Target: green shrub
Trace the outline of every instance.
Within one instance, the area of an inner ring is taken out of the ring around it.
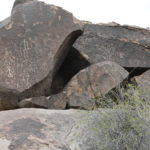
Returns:
[[[144,90],[132,84],[126,84],[128,85],[124,85],[120,86],[120,85],[112,90],[106,95],[102,97],[95,97],[94,101],[95,101],[96,108],[112,108],[117,107],[121,105],[123,105],[124,108],[126,104],[127,107],[130,107],[128,106],[136,107],[136,105],[140,105],[142,104],[143,106],[150,105],[150,89],[144,89]]]
[[[93,144],[96,146],[95,150],[150,150],[150,100],[145,100],[143,97],[143,91],[135,86],[131,84],[129,84],[125,87],[121,87],[115,91],[114,91],[110,94],[109,92],[109,97],[100,97],[96,98],[95,103],[96,101],[97,106],[96,110],[92,112],[88,112],[87,118],[84,118],[85,121],[83,121],[86,125],[90,131],[91,135],[94,139],[99,138],[99,142],[96,141],[98,140],[93,140]]]

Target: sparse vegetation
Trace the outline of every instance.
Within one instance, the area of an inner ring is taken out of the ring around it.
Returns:
[[[96,146],[96,150],[149,150],[150,148],[150,117],[148,117],[150,114],[150,99],[144,99],[143,96],[143,91],[135,86],[131,84],[129,84],[125,87],[120,87],[119,90],[111,92],[111,98],[110,96],[107,100],[107,95],[104,99],[102,98],[96,99],[97,106],[100,107],[100,108],[97,108],[99,113],[95,115],[89,114],[90,119],[85,118],[90,121],[93,116],[94,118],[92,119],[97,121],[93,123],[88,123],[89,128],[94,131],[91,132],[96,132],[100,136],[99,140],[100,139],[99,143],[95,143],[93,140],[93,142]],[[104,108],[105,107],[106,109],[101,109],[102,106]]]

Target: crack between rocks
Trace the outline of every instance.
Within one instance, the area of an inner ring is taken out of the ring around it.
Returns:
[[[62,43],[59,48],[55,56],[54,55],[55,59],[53,72],[50,72],[53,70],[50,70],[50,71],[46,77],[42,80],[35,84],[31,87],[28,89],[27,89],[19,94],[19,101],[23,100],[22,99],[34,97],[43,96],[49,96],[53,94],[52,91],[51,87],[51,83],[52,83],[56,74],[60,68],[67,56],[71,47],[75,41],[82,33],[82,31],[81,30],[78,30],[71,32]]]

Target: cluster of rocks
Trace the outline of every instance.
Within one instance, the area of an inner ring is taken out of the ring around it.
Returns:
[[[72,129],[76,121],[81,119],[81,112],[78,110],[69,110],[63,111],[63,109],[68,109],[72,108],[77,109],[93,110],[96,104],[94,100],[98,97],[103,97],[119,85],[126,81],[130,82],[133,78],[137,85],[145,90],[150,89],[150,31],[142,28],[127,26],[123,26],[116,24],[93,24],[78,20],[69,12],[53,5],[49,5],[35,0],[16,0],[13,7],[10,17],[0,23],[0,110],[10,110],[5,112],[0,112],[0,122],[4,122],[0,126],[0,136],[7,139],[0,139],[0,146],[3,145],[5,149],[15,150],[36,149],[44,150],[48,149],[59,150],[92,149],[92,144],[84,145],[88,141],[88,137],[75,143],[70,141],[69,135],[74,133],[77,129]],[[62,110],[54,110],[28,109],[11,110],[18,108],[34,108],[57,109]],[[55,133],[46,134],[50,129]],[[43,138],[49,139],[49,141],[43,140]],[[5,130],[5,124],[7,128]]]

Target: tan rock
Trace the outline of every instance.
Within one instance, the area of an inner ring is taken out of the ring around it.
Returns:
[[[128,72],[116,63],[108,61],[105,61],[105,62],[94,64],[85,69],[84,69],[74,76],[68,84],[63,92],[59,94],[60,96],[61,97],[63,93],[65,95],[64,98],[57,98],[61,101],[68,101],[68,107],[75,108],[90,109],[90,110],[94,108],[95,106],[95,99],[99,97],[105,96],[110,90],[118,85],[128,76]]]

